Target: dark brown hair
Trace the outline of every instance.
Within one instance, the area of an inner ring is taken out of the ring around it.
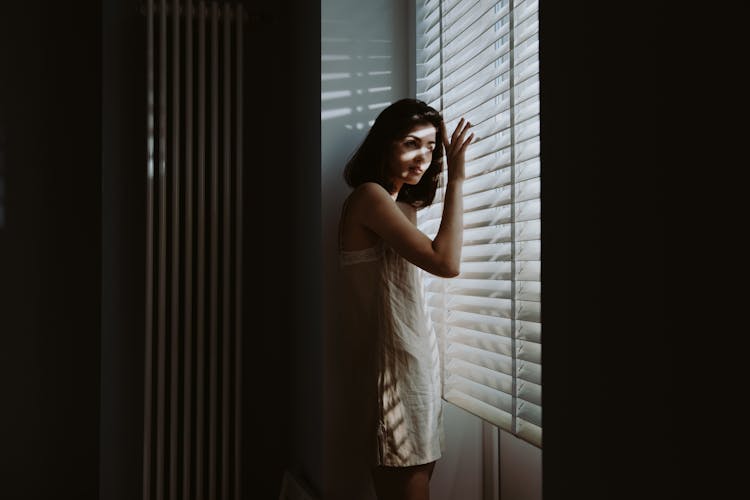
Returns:
[[[435,127],[437,136],[431,163],[418,183],[414,185],[404,184],[399,192],[398,201],[403,201],[417,208],[426,207],[433,202],[438,185],[438,180],[442,167],[443,147],[442,140],[443,120],[438,111],[419,100],[407,98],[392,103],[379,114],[364,140],[346,164],[343,176],[349,186],[356,187],[365,182],[376,182],[390,192],[392,186],[387,177],[389,155],[394,142],[402,137],[415,126],[429,124]]]

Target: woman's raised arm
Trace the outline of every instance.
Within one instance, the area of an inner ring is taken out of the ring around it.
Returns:
[[[418,229],[412,220],[400,209],[386,190],[377,183],[368,182],[357,187],[352,195],[350,203],[352,219],[375,233],[407,260],[430,273],[442,277],[455,277],[460,273],[461,250],[463,242],[463,206],[462,193],[465,176],[465,151],[475,135],[464,136],[471,125],[462,118],[449,140],[444,127],[439,131],[445,146],[448,173],[442,218],[438,232],[433,241]]]

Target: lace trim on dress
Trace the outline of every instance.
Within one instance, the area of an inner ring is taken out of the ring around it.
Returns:
[[[383,253],[382,245],[375,245],[377,246],[367,248],[360,250],[354,250],[350,251],[346,250],[340,250],[340,263],[342,266],[346,266],[360,263],[376,261],[380,259]]]

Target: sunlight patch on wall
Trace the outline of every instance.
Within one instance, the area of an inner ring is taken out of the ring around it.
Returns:
[[[342,109],[322,110],[321,113],[321,120],[325,120],[339,117],[349,115],[353,112],[351,108],[340,108]]]
[[[368,107],[369,110],[379,109],[383,109],[392,103],[388,102],[380,102],[382,103],[369,104]]]
[[[320,57],[322,62],[341,61],[351,60],[351,56],[347,55],[329,54],[324,54]]]
[[[402,30],[392,25],[394,0],[369,2],[352,2],[348,0],[328,0],[324,4],[321,27],[321,120],[332,130],[341,128],[351,132],[354,143],[361,141],[361,135],[372,125],[377,114],[398,98],[404,97],[404,90],[394,86],[394,66],[399,68],[406,59],[397,47],[403,47],[403,39],[387,36],[395,33],[402,34]]]
[[[380,87],[368,88],[368,92],[371,93],[384,92],[392,90],[392,86],[383,86],[385,87]]]
[[[351,97],[352,93],[348,90],[342,90],[338,91],[325,91],[321,93],[321,101],[326,101],[341,98],[347,97]]]
[[[325,73],[321,74],[321,80],[324,81],[337,80],[342,79],[351,78],[351,73]]]

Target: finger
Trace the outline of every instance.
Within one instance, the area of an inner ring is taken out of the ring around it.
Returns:
[[[459,144],[456,150],[458,154],[465,154],[466,149],[467,147],[472,141],[474,137],[474,134],[472,133],[463,142]]]
[[[445,124],[445,122],[441,122],[441,127],[440,125],[442,138],[445,148],[447,149],[450,145]]]
[[[464,136],[471,126],[471,123],[467,121],[456,139],[458,145],[461,146],[464,140]]]
[[[463,119],[462,117],[454,130],[454,131],[452,135],[452,143],[455,142],[459,134],[460,130],[465,123],[464,117]]]
[[[467,139],[461,144],[461,150],[464,151],[468,145],[472,142],[475,136],[474,132],[473,134],[472,132]]]

